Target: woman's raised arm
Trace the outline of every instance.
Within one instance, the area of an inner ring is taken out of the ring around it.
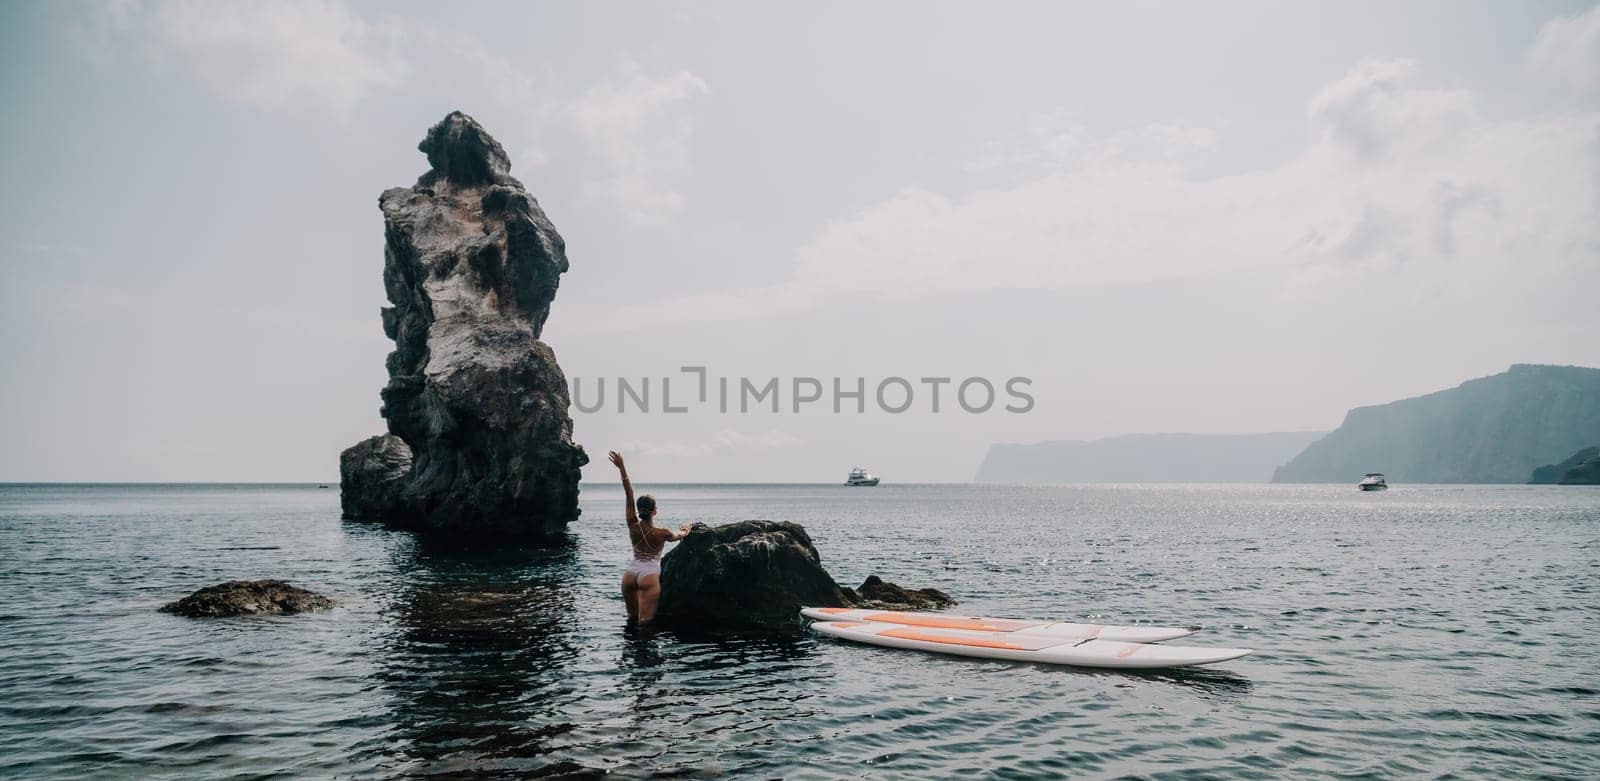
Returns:
[[[638,519],[635,507],[635,499],[623,458],[617,451],[609,451],[609,461],[619,470],[621,480],[625,495],[626,520],[630,524],[638,524]]]

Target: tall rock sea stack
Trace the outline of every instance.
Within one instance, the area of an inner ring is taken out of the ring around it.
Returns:
[[[566,381],[550,347],[539,340],[562,274],[569,268],[563,240],[533,197],[509,173],[510,163],[503,148],[471,117],[456,111],[431,128],[419,146],[432,167],[412,187],[389,189],[378,200],[385,219],[385,290],[392,306],[382,309],[382,328],[396,344],[386,363],[390,381],[381,393],[390,436],[370,439],[345,451],[341,458],[342,505],[346,518],[380,521],[418,530],[493,541],[548,538],[577,518],[579,469],[588,459],[573,440]]]

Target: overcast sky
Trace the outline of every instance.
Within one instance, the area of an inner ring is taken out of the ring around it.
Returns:
[[[1600,365],[1600,10],[1565,2],[965,3],[377,4],[318,2],[0,3],[0,367],[0,480],[336,480],[339,450],[383,429],[377,392],[384,383],[381,190],[411,183],[427,167],[415,144],[450,109],[468,111],[503,142],[523,180],[566,238],[571,263],[544,334],[570,378],[662,377],[699,364],[713,377],[783,378],[783,413],[719,413],[714,401],[683,414],[617,412],[575,413],[576,438],[596,458],[586,477],[611,480],[604,450],[627,450],[640,481],[835,481],[858,462],[896,482],[970,480],[988,444],[1154,432],[1249,432],[1335,428],[1348,408],[1437,390],[1523,362]],[[794,415],[787,383],[795,376],[865,378],[869,394],[882,377],[1031,378],[1032,411],[965,413],[946,399],[936,415],[921,395],[908,413],[832,414],[831,395]],[[688,395],[693,377],[677,376],[673,402]]]

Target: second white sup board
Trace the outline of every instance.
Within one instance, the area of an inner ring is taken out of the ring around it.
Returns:
[[[1071,640],[1007,632],[915,627],[881,622],[817,621],[810,627],[822,634],[858,642],[888,647],[983,658],[1075,666],[1130,669],[1148,669],[1211,664],[1237,658],[1252,653],[1250,649],[1170,646],[1096,639]]]
[[[842,608],[802,608],[802,614],[813,619],[827,621],[860,621],[926,628],[959,629],[1032,635],[1068,640],[1099,639],[1141,643],[1152,643],[1184,637],[1199,631],[1200,627],[1123,626],[979,617],[926,612],[888,611]]]

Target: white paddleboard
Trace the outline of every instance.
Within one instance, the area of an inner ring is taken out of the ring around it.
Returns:
[[[1187,647],[1123,642],[1100,639],[1070,640],[1018,633],[918,627],[878,622],[816,621],[810,628],[827,635],[858,642],[888,647],[983,658],[1073,666],[1130,669],[1148,669],[1210,664],[1230,660],[1252,653],[1250,649]]]
[[[842,608],[802,608],[802,615],[813,619],[827,621],[862,621],[928,628],[955,629],[1014,633],[1072,640],[1101,639],[1140,643],[1158,642],[1184,637],[1199,631],[1200,627],[1123,626],[979,617],[926,612],[888,611]]]

